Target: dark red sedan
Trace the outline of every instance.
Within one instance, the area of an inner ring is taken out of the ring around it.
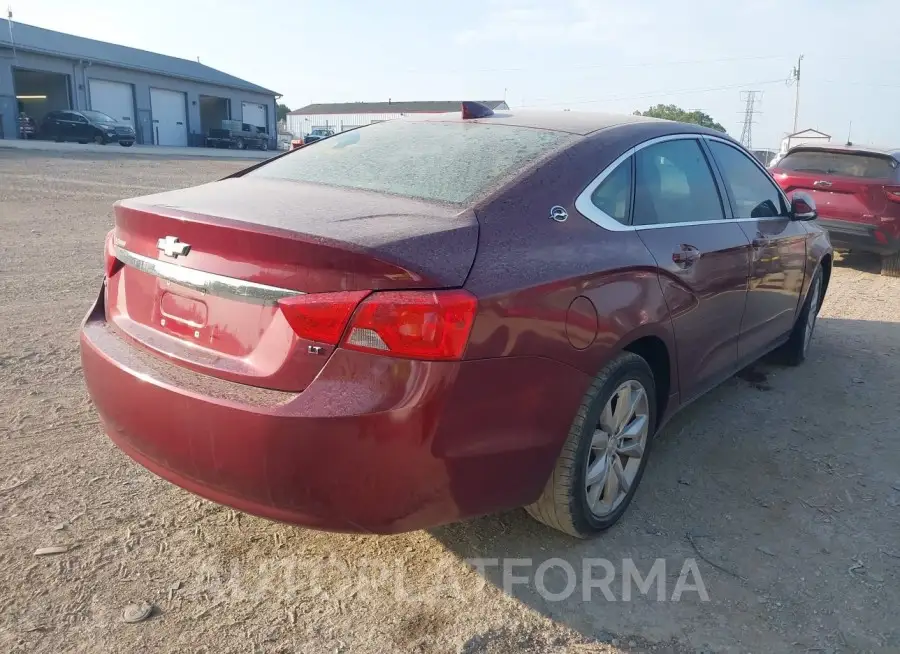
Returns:
[[[521,505],[546,524],[583,538],[611,526],[625,512],[645,469],[655,433],[678,409],[776,347],[790,364],[804,361],[831,271],[832,252],[811,200],[799,194],[790,201],[753,157],[728,137],[696,126],[637,117],[570,113],[492,112],[474,103],[460,114],[396,120],[349,131],[203,186],[119,202],[106,245],[106,275],[100,294],[82,326],[81,351],[87,385],[108,434],[128,455],[157,474],[201,496],[268,518],[329,530],[383,533],[417,529]]]

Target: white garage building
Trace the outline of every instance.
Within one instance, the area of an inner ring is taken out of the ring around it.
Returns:
[[[38,122],[50,111],[67,109],[100,111],[135,128],[139,143],[172,146],[203,146],[208,129],[220,127],[222,119],[240,120],[252,126],[264,128],[270,136],[270,148],[275,146],[277,93],[200,63],[53,31],[0,19],[0,138],[18,138],[17,116],[23,112]]]
[[[304,136],[315,128],[327,128],[338,132],[373,123],[397,118],[411,114],[460,112],[462,101],[390,101],[384,102],[367,102],[316,104],[311,104],[291,112],[287,115],[286,122],[287,130],[296,136]],[[510,109],[504,100],[479,101],[495,110]]]

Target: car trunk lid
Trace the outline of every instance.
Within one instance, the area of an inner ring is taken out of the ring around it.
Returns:
[[[120,202],[116,205],[113,250],[121,264],[107,282],[107,318],[124,336],[187,367],[230,380],[273,389],[300,391],[315,377],[334,348],[330,345],[305,341],[295,334],[277,305],[278,299],[304,293],[455,287],[462,286],[475,255],[479,225],[472,212],[447,205],[359,191],[268,179],[234,178],[194,188]]]

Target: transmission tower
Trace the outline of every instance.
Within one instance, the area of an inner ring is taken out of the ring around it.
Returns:
[[[741,96],[746,102],[744,114],[744,119],[740,142],[746,149],[751,149],[752,145],[752,125],[754,124],[753,117],[756,112],[757,98],[762,91],[752,90],[741,92]]]

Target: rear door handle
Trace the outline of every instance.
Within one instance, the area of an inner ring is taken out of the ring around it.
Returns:
[[[693,265],[694,262],[701,257],[701,252],[694,246],[687,244],[682,244],[672,253],[672,259],[675,264],[682,268],[687,268]]]

